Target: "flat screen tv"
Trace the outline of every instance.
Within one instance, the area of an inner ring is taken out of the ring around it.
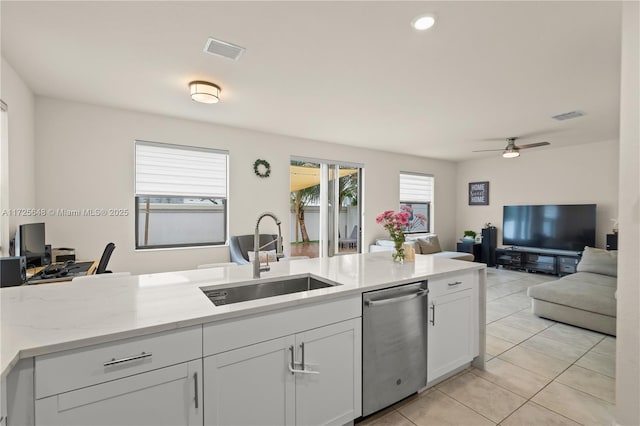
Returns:
[[[552,249],[572,251],[582,251],[585,246],[595,247],[596,221],[596,204],[577,204],[575,205],[531,205],[503,206],[503,244],[509,246]]]

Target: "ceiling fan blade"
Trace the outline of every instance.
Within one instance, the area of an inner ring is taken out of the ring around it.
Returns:
[[[499,151],[503,151],[506,149],[502,148],[500,149],[493,149],[479,150],[475,150],[471,152],[484,152]]]
[[[514,147],[520,149],[525,149],[543,146],[548,145],[550,145],[550,142],[548,142],[544,141],[546,142],[541,142],[521,145]]]

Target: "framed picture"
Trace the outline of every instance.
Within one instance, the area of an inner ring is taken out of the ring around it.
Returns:
[[[469,183],[468,198],[469,202],[467,203],[470,205],[489,205],[489,184],[488,180],[483,182],[473,182]]]

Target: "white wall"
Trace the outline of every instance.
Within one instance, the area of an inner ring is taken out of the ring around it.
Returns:
[[[34,208],[36,204],[34,167],[35,149],[34,124],[35,112],[35,100],[33,94],[20,77],[6,60],[2,57],[1,68],[0,98],[8,105],[8,146],[3,146],[3,160],[2,169],[9,171],[3,176],[8,176],[8,191],[3,187],[2,195],[3,199],[3,208],[13,209]],[[15,232],[16,225],[26,222],[37,222],[39,218],[34,218],[15,215],[4,216],[0,214],[2,237],[2,255],[8,255],[8,240]]]
[[[38,97],[36,101],[36,137],[37,153],[33,170],[39,183],[36,195],[38,207],[47,209],[126,208],[131,212],[128,217],[46,217],[48,241],[54,245],[76,247],[78,257],[91,258],[99,256],[107,242],[114,241],[116,248],[109,266],[113,270],[141,273],[192,268],[199,264],[229,260],[227,247],[134,251],[133,144],[135,139],[226,149],[230,152],[229,226],[231,235],[252,234],[258,214],[268,210],[273,211],[283,222],[284,241],[290,241],[289,165],[291,155],[361,163],[365,164],[364,191],[364,237],[365,247],[377,237],[385,235],[384,229],[375,223],[375,216],[386,209],[398,209],[399,171],[406,171],[433,174],[436,178],[434,219],[445,249],[455,247],[454,222],[449,219],[455,208],[455,163],[356,148],[203,123],[98,106]],[[258,157],[270,161],[272,172],[267,180],[254,175],[252,165]],[[267,219],[260,231],[274,232]]]
[[[523,151],[520,157],[513,159],[503,159],[498,151],[494,157],[458,163],[457,170],[457,220],[456,235],[460,237],[465,229],[479,231],[487,221],[498,227],[498,245],[502,243],[502,209],[504,205],[531,204],[597,204],[596,246],[604,247],[607,233],[611,233],[613,224],[610,219],[618,217],[618,141],[608,141],[577,146]],[[489,181],[489,206],[468,206],[468,183],[477,181]]]
[[[638,244],[640,239],[640,128],[638,119],[640,112],[640,2],[624,2],[623,7],[621,96],[620,155],[620,206],[619,262],[618,269],[617,317],[616,388],[616,422],[621,425],[640,425],[640,407],[638,403],[640,399],[640,266],[640,250]]]

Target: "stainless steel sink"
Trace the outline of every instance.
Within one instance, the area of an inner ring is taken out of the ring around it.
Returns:
[[[332,284],[324,282],[311,277],[299,277],[289,279],[245,285],[239,285],[230,287],[211,289],[202,289],[206,296],[217,306],[247,301],[306,291],[335,286]]]

